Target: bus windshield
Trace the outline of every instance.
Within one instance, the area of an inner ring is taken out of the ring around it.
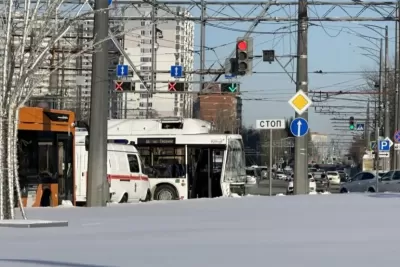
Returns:
[[[228,142],[226,157],[227,157],[226,162],[226,166],[224,176],[224,181],[229,182],[242,182],[246,180],[245,161],[245,156],[243,147],[243,143],[238,139],[230,139]]]

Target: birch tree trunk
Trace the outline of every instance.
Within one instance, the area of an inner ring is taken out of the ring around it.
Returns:
[[[1,171],[5,169],[4,163],[2,159],[4,158],[6,154],[5,154],[3,150],[5,142],[3,138],[4,124],[3,116],[1,116],[0,121],[0,221],[4,219],[4,204],[5,206],[4,197],[4,187],[3,180],[4,178],[3,171]]]
[[[13,165],[12,167],[14,172],[13,173],[14,183],[18,205],[20,209],[22,217],[25,221],[27,219],[22,200],[21,193],[21,189],[19,181],[19,175],[18,154],[18,144],[17,140],[15,140],[12,147],[10,155],[11,154],[13,158]],[[18,138],[19,109],[17,109],[17,110],[14,114],[14,123],[12,124],[13,128],[13,136],[17,138]]]
[[[12,219],[12,214],[10,210],[10,206],[9,191],[10,191],[8,175],[9,175],[9,170],[10,168],[8,160],[9,150],[9,111],[8,111],[4,113],[3,122],[3,127],[0,138],[3,140],[2,146],[0,148],[1,152],[2,150],[3,155],[0,160],[1,160],[3,164],[3,168],[0,171],[2,172],[3,198],[3,211],[4,215],[3,219]],[[5,143],[4,140],[8,140]]]
[[[15,121],[14,117],[16,108],[15,105],[11,105],[10,110],[8,116],[8,145],[7,143],[8,148],[7,161],[8,171],[7,176],[8,194],[8,198],[9,206],[7,211],[10,215],[10,219],[14,219],[15,218],[14,209],[14,203],[15,205],[14,196],[14,190],[17,188],[14,188],[14,176],[13,149],[16,144],[16,140],[17,136],[14,136],[14,121]]]

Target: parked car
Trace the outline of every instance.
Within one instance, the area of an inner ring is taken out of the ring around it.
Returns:
[[[314,175],[313,174],[316,184],[316,191],[319,192],[328,192],[330,189],[330,182],[327,175],[322,171],[317,171],[319,172],[315,172]]]
[[[256,185],[260,178],[257,171],[257,168],[251,167],[247,167],[246,170],[246,184],[251,185]]]
[[[345,183],[341,184],[340,188],[340,192],[342,193],[357,192],[376,192],[376,174],[375,172],[367,171],[362,171],[364,172],[360,172],[354,176],[349,179]]]
[[[340,177],[339,172],[335,171],[328,171],[326,174],[328,177],[330,184],[335,185],[339,185],[340,183]]]
[[[281,180],[285,180],[287,178],[287,174],[286,176],[282,171],[276,171],[275,176],[275,178]]]
[[[346,182],[349,177],[343,170],[339,170],[338,172],[339,174],[341,184],[342,183]]]
[[[379,178],[378,189],[379,192],[400,192],[400,170],[394,170],[386,173],[381,177]]]
[[[309,193],[315,193],[316,191],[316,184],[315,179],[314,179],[312,174],[310,173],[308,174],[309,184]],[[290,181],[288,185],[288,186],[286,194],[289,195],[294,193],[294,181]]]

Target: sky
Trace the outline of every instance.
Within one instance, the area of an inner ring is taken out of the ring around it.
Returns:
[[[394,22],[315,22],[309,24],[308,56],[309,60],[308,64],[309,72],[322,70],[325,74],[309,73],[309,90],[320,91],[359,91],[366,86],[365,71],[373,71],[378,69],[377,62],[379,58],[379,40],[384,33],[383,27],[389,26],[389,51],[390,59],[394,58],[394,34],[395,26]],[[235,80],[241,83],[240,88],[243,101],[244,117],[244,125],[253,127],[257,119],[273,119],[288,118],[295,115],[294,111],[287,102],[295,92],[295,85],[277,62],[270,64],[255,58],[253,67],[253,71],[262,73],[254,74],[248,77],[242,77]],[[296,22],[261,22],[252,35],[254,39],[254,55],[261,55],[263,50],[274,49],[277,56],[296,54],[296,36],[297,26]],[[225,59],[235,47],[236,38],[244,35],[251,23],[241,22],[208,22],[206,29],[206,45],[208,49],[206,56],[206,66],[210,67],[217,62],[224,64]],[[348,134],[348,132],[335,132],[330,119],[332,116],[317,114],[314,108],[327,105],[354,106],[360,106],[365,108],[356,111],[365,111],[368,96],[362,95],[343,95],[317,104],[318,97],[309,110],[309,121],[311,130],[327,134]],[[255,17],[262,11],[260,7],[254,10],[254,6],[241,6],[235,5],[234,10],[226,8],[221,11],[221,6],[209,6],[207,14],[212,15],[236,17],[240,14]],[[284,9],[275,6],[270,9],[272,17],[279,17],[296,16],[296,7],[292,6]],[[331,7],[321,7],[309,6],[309,16],[319,18]],[[327,17],[341,17],[348,16],[343,10],[336,8]],[[200,26],[196,23],[195,50],[199,51],[200,39]],[[380,17],[377,12],[367,10],[360,17]],[[344,9],[351,14],[357,14],[362,8],[351,6]],[[294,72],[293,76],[295,80],[296,62],[294,59],[286,69],[290,72]],[[193,16],[199,16],[199,9],[195,7],[192,11]],[[195,57],[195,68],[199,68],[199,56]],[[379,12],[386,15],[390,10],[380,8]],[[282,65],[287,63],[289,58],[280,58]],[[365,114],[355,114],[354,118],[365,118]],[[342,99],[355,99],[359,101],[346,101]],[[255,98],[264,100],[251,100]],[[213,69],[218,68],[215,64]],[[254,11],[249,15],[251,9]]]

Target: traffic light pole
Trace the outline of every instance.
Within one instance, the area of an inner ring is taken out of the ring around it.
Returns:
[[[308,3],[307,0],[299,0],[298,5],[298,29],[297,52],[297,68],[296,87],[296,91],[302,90],[306,95],[308,92],[308,46],[307,48],[308,40],[308,20],[307,7]],[[309,190],[308,171],[308,145],[309,133],[308,133],[302,137],[295,137],[295,155],[294,194],[307,194]],[[296,117],[301,117],[308,121],[308,111],[306,111],[301,115],[296,115]]]
[[[384,80],[385,82],[384,87],[383,97],[384,119],[384,138],[388,137],[391,138],[390,134],[389,113],[388,97],[389,83],[389,49],[388,30],[388,26],[386,26],[385,29],[385,53],[384,76]],[[386,170],[390,170],[390,158],[386,158],[385,157],[384,162],[383,170],[388,171]]]

